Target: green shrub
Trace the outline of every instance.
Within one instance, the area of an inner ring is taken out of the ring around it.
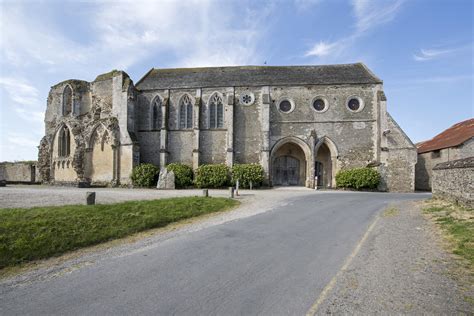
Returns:
[[[212,165],[203,165],[199,166],[196,172],[194,181],[196,186],[200,188],[217,188],[222,187],[229,183],[229,176],[230,170],[226,165],[222,164],[216,164]]]
[[[243,188],[250,188],[250,181],[254,187],[261,185],[264,178],[264,171],[262,166],[254,163],[255,164],[235,164],[232,169],[232,184],[235,185],[237,178],[239,181],[239,186]]]
[[[380,181],[380,176],[379,172],[374,169],[365,167],[367,168],[357,168],[346,170],[342,170],[337,173],[336,177],[336,181],[337,187],[348,188],[360,189],[364,188],[371,189],[375,189],[378,185]]]
[[[175,176],[175,184],[177,188],[184,188],[192,185],[193,183],[193,171],[191,167],[187,165],[179,163],[172,163],[166,166],[166,167],[168,171],[173,171]]]
[[[148,163],[144,163],[134,167],[132,171],[131,178],[133,185],[137,187],[147,187],[156,186],[158,178],[159,172],[159,168],[152,164]]]

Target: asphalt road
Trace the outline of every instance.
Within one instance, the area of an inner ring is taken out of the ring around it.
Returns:
[[[58,277],[15,287],[0,286],[0,315],[22,314],[93,314],[228,315],[304,315],[318,298],[325,286],[338,271],[363,235],[376,215],[388,205],[399,201],[426,198],[426,195],[411,194],[357,193],[327,193],[294,198],[286,205],[258,215],[229,222],[166,240],[145,248],[102,260]]]

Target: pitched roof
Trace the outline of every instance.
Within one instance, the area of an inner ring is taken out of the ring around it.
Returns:
[[[210,87],[245,86],[288,85],[304,85],[309,84],[313,85],[332,84],[377,84],[383,82],[377,77],[362,63],[356,63],[354,64],[328,65],[314,66],[248,66],[226,67],[185,68],[167,69],[157,69],[153,68],[141,79],[137,82],[136,87],[141,90],[158,89],[189,88]]]
[[[451,127],[447,129],[430,140],[417,144],[418,153],[423,153],[431,151],[438,150],[451,147],[459,146],[467,140],[474,136],[474,118],[456,124]]]

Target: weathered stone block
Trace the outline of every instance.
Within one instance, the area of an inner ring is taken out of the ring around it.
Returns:
[[[164,167],[162,167],[159,174],[159,177],[157,185],[157,189],[175,189],[175,175],[173,171],[169,171]]]
[[[95,205],[96,193],[94,192],[86,192],[86,205]]]

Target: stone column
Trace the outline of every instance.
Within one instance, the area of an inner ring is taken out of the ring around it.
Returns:
[[[260,162],[263,168],[265,174],[265,178],[269,183],[270,177],[270,167],[269,163],[270,157],[270,107],[271,103],[270,90],[268,86],[264,86],[266,87],[262,87],[262,99],[261,118],[262,140],[262,146],[261,153]]]
[[[169,107],[170,93],[167,89],[164,93],[164,99],[162,103],[162,122],[160,134],[160,166],[161,168],[165,167],[168,161],[168,153],[167,149],[168,135],[168,129],[169,123],[168,125],[169,115]]]
[[[199,151],[200,147],[199,145],[200,129],[199,125],[200,119],[200,107],[202,94],[202,90],[201,89],[197,89],[196,91],[196,95],[194,104],[193,115],[193,131],[192,135],[193,139],[192,145],[193,144],[192,160],[193,166],[194,171],[198,168],[199,164]]]
[[[227,131],[226,136],[226,165],[232,168],[233,164],[233,155],[234,151],[233,146],[234,124],[234,110],[235,94],[235,90],[233,87],[227,89],[227,98],[225,108],[225,122]]]

